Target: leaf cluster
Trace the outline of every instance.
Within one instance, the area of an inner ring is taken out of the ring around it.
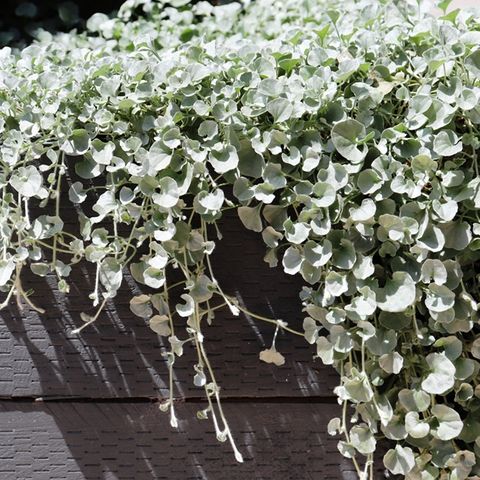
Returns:
[[[480,181],[478,162],[480,119],[480,14],[459,10],[435,19],[428,11],[428,4],[411,0],[348,0],[330,3],[330,10],[317,0],[260,0],[214,7],[208,2],[127,0],[115,18],[98,13],[89,19],[86,32],[44,36],[24,50],[0,49],[0,289],[6,296],[3,307],[14,297],[31,304],[21,282],[23,268],[39,275],[56,274],[60,290],[68,292],[70,270],[82,260],[96,265],[97,277],[91,299],[98,309],[94,315],[83,314],[83,328],[96,320],[107,301],[117,294],[126,269],[153,292],[132,298],[131,311],[146,320],[155,333],[168,337],[170,386],[174,364],[187,342],[194,345],[198,354],[193,383],[205,390],[208,406],[198,417],[212,416],[218,440],[229,440],[238,460],[242,461],[223,413],[214,373],[205,350],[203,327],[213,321],[216,309],[227,307],[236,316],[244,307],[223,292],[209,262],[217,239],[216,223],[226,209],[235,209],[246,228],[260,233],[266,246],[265,260],[303,278],[304,335],[323,363],[337,367],[341,377],[336,392],[344,414],[330,423],[329,432],[343,436],[338,449],[354,463],[360,478],[373,478],[373,454],[381,437],[394,443],[384,458],[385,468],[410,480],[472,480],[480,477],[480,331],[478,317],[480,238]],[[273,343],[259,357],[280,366],[285,360],[274,344],[279,329],[292,331],[284,321],[254,316],[276,325]],[[69,232],[59,204],[63,190],[78,210],[78,233]],[[170,397],[163,406],[176,427],[172,387]],[[169,279],[172,268],[181,274],[181,282]],[[131,19],[140,7],[145,15]],[[180,301],[171,301],[175,289]]]

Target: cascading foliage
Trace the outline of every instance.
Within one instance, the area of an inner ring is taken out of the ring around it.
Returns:
[[[101,317],[102,307],[118,292],[125,269],[156,293],[131,298],[132,312],[148,320],[154,332],[169,338],[170,388],[175,360],[186,342],[194,343],[198,356],[194,383],[205,390],[208,407],[197,415],[213,419],[218,439],[230,441],[238,461],[242,460],[221,407],[219,389],[203,341],[216,309],[227,306],[237,315],[243,307],[217,284],[209,259],[217,237],[216,224],[224,210],[235,208],[245,227],[261,234],[267,248],[265,259],[271,266],[280,262],[287,274],[300,274],[307,284],[300,293],[305,313],[304,332],[295,332],[280,320],[268,319],[276,328],[303,335],[326,365],[335,365],[341,376],[336,392],[343,414],[329,423],[329,433],[343,436],[338,449],[353,461],[361,479],[373,478],[373,457],[378,439],[386,437],[392,446],[383,459],[387,470],[411,480],[480,479],[480,331],[478,318],[480,226],[480,180],[477,154],[480,148],[480,12],[456,11],[434,18],[428,4],[411,0],[260,0],[214,7],[207,2],[128,0],[113,19],[98,13],[88,21],[86,33],[51,34],[39,31],[37,41],[22,50],[0,49],[0,286],[3,308],[13,300],[37,309],[22,285],[23,276],[56,274],[60,291],[69,293],[69,273],[80,260],[95,264],[97,275],[91,298],[97,309],[74,334]],[[78,211],[77,229],[68,229],[61,208],[63,191]],[[261,356],[264,361],[283,364],[274,342]],[[172,387],[163,406],[176,426]],[[180,289],[180,304],[168,298]]]

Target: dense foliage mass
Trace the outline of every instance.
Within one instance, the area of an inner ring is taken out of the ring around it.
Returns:
[[[82,259],[97,265],[97,280],[91,299],[98,309],[95,315],[82,314],[86,326],[96,320],[106,302],[116,294],[126,267],[137,281],[155,289],[155,294],[137,296],[130,301],[133,313],[147,319],[153,331],[168,338],[170,379],[175,361],[187,341],[196,346],[195,384],[205,389],[208,406],[198,417],[212,417],[219,440],[230,440],[237,459],[242,461],[221,408],[219,389],[202,340],[216,309],[224,305],[237,315],[243,307],[221,290],[209,261],[217,236],[215,224],[225,209],[236,208],[245,227],[260,233],[267,247],[266,262],[303,277],[304,335],[325,364],[334,364],[342,378],[336,390],[344,415],[331,421],[328,432],[343,435],[338,449],[353,461],[361,478],[373,478],[373,456],[378,439],[385,437],[393,444],[384,457],[385,468],[408,479],[478,479],[480,475],[480,331],[477,311],[480,238],[480,182],[478,161],[480,118],[480,14],[456,11],[438,18],[429,15],[429,6],[415,0],[261,0],[214,7],[207,2],[128,0],[114,19],[98,13],[87,22],[87,33],[45,34],[24,50],[0,49],[0,290],[5,292],[3,306],[13,299],[33,305],[21,283],[26,268],[40,276],[55,272],[60,290],[68,293],[70,269]],[[61,216],[60,193],[65,187],[78,212],[78,232],[68,231]],[[281,365],[284,358],[273,346],[260,354],[263,360]],[[173,396],[162,406],[170,412],[172,425],[176,425]],[[183,289],[180,304],[168,300],[172,288]],[[169,281],[170,266],[185,276],[181,283]],[[280,320],[265,319],[279,329],[293,330]]]

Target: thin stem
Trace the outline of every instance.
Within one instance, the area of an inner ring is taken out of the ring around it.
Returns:
[[[224,427],[223,432],[219,430],[214,410],[206,384],[205,389],[207,396],[217,434],[221,433],[226,434],[234,453],[235,458],[239,463],[243,463],[243,457],[237,447],[223,410],[219,394],[219,387],[215,377],[214,372],[209,360],[203,344],[203,335],[201,335],[200,319],[199,314],[199,307],[197,302],[195,302],[194,309],[194,339],[196,348],[199,355],[199,365],[204,364],[207,368],[208,373],[214,388],[214,393],[218,411]],[[179,263],[188,283],[191,279],[187,264],[186,249],[184,252],[184,260],[185,266]],[[229,304],[228,300],[225,299],[226,303]],[[202,223],[202,229],[204,226]]]
[[[365,342],[364,338],[362,338],[361,351],[361,358],[362,372],[365,372]]]
[[[208,404],[209,404],[209,409],[212,415],[212,422],[213,420],[215,430],[217,435],[221,432],[215,412],[213,404],[208,389],[207,383],[205,381],[204,389]],[[199,367],[200,366],[203,368],[205,362],[201,352],[200,345],[200,340],[197,331],[194,334],[194,339],[197,355]],[[195,304],[195,323],[196,329],[200,330],[200,320],[198,316],[198,312],[197,308],[198,304]],[[218,387],[215,383],[213,388],[217,389]]]
[[[61,171],[63,166],[64,158],[64,152],[62,152],[62,156],[60,170],[58,177],[57,185],[55,193],[55,214],[58,219],[60,216],[60,201],[61,189],[62,173]],[[55,268],[57,257],[57,240],[58,234],[55,234],[53,240],[52,266],[56,272]]]
[[[72,334],[77,334],[79,333],[85,328],[96,321],[98,318],[106,303],[108,299],[109,298],[104,298],[100,306],[95,314],[90,320],[80,327],[71,331]]]
[[[229,300],[228,296],[224,293],[214,275],[213,270],[210,259],[210,257],[207,253],[205,256],[209,273],[210,273],[211,279],[217,288],[219,293],[224,299],[233,315],[238,316],[239,312],[238,306],[233,305]],[[206,226],[203,218],[201,222],[202,226],[202,230],[204,234],[205,241],[208,241],[207,232]]]
[[[175,362],[175,355],[173,351],[173,347],[172,345],[169,354],[171,357],[168,362],[169,380],[169,398],[170,418],[170,422],[173,428],[178,427],[178,423],[175,415],[173,401],[173,366]],[[173,336],[175,335],[174,330],[174,325],[172,316],[169,307],[167,315],[168,315],[169,323],[171,334]],[[165,278],[164,289],[165,300],[168,306],[169,303],[169,296],[166,279]]]
[[[0,305],[0,310],[1,310],[7,306],[15,290],[15,283],[13,284],[5,300]]]
[[[234,453],[236,460],[241,463],[243,462],[243,457],[237,447],[232,435],[221,405],[220,397],[218,391],[218,387],[215,390],[215,396],[219,413],[225,428],[226,433]],[[200,351],[202,355],[208,370],[210,376],[212,381],[216,386],[217,384],[214,373],[209,361],[205,350],[203,344],[203,342],[199,342],[200,347]]]
[[[51,250],[53,250],[60,253],[70,254],[71,256],[72,252],[68,250],[61,249],[57,247],[52,246],[47,243],[37,239],[34,240],[35,243],[40,245]],[[54,262],[52,259],[52,264],[54,264]]]
[[[294,330],[287,326],[277,320],[265,317],[251,312],[243,307],[237,303],[237,308],[245,314],[259,320],[273,324],[282,329],[289,332],[299,336],[304,337],[304,334],[298,331]],[[237,300],[232,297],[229,298],[232,300]]]
[[[25,301],[32,309],[41,314],[45,314],[45,310],[33,304],[33,302],[29,299],[27,294],[23,288],[21,281],[21,275],[22,265],[19,263],[17,263],[16,268],[16,274],[14,283],[17,296],[17,305],[21,311],[22,307],[20,299],[23,298]]]
[[[342,429],[346,440],[350,445],[350,436],[348,430],[346,417],[348,401],[344,399],[342,409]],[[362,471],[355,457],[356,456],[352,456],[352,461],[356,470],[358,476],[362,479]],[[342,361],[341,366],[341,378],[343,384],[344,369],[344,365]]]

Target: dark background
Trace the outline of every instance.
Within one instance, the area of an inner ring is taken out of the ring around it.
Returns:
[[[118,9],[122,4],[124,0],[84,0],[80,1],[62,0],[3,0],[1,4],[0,23],[0,47],[7,45],[23,46],[29,43],[35,36],[35,31],[39,26],[51,32],[60,31],[69,31],[75,28],[79,30],[83,29],[86,21],[91,15],[97,12],[102,12],[108,14]],[[211,3],[229,3],[233,0],[210,0]],[[199,0],[192,0],[193,4]]]
[[[117,9],[122,4],[122,0],[87,0],[75,2],[62,0],[2,0],[2,12],[0,16],[0,46],[9,45],[21,46],[29,43],[35,35],[35,31],[39,26],[50,31],[68,31],[74,28],[82,29],[86,20],[95,12],[109,13]]]
[[[64,0],[30,0],[26,2],[23,0],[4,0],[2,3],[2,18],[3,14],[13,16],[16,8],[23,3],[32,3],[38,8],[40,17],[45,19],[57,16],[58,7],[63,4],[68,3]],[[76,4],[80,12],[80,17],[87,18],[92,14],[98,11],[105,12],[106,13],[118,8],[124,2],[121,0],[81,0],[83,1],[70,2]]]

